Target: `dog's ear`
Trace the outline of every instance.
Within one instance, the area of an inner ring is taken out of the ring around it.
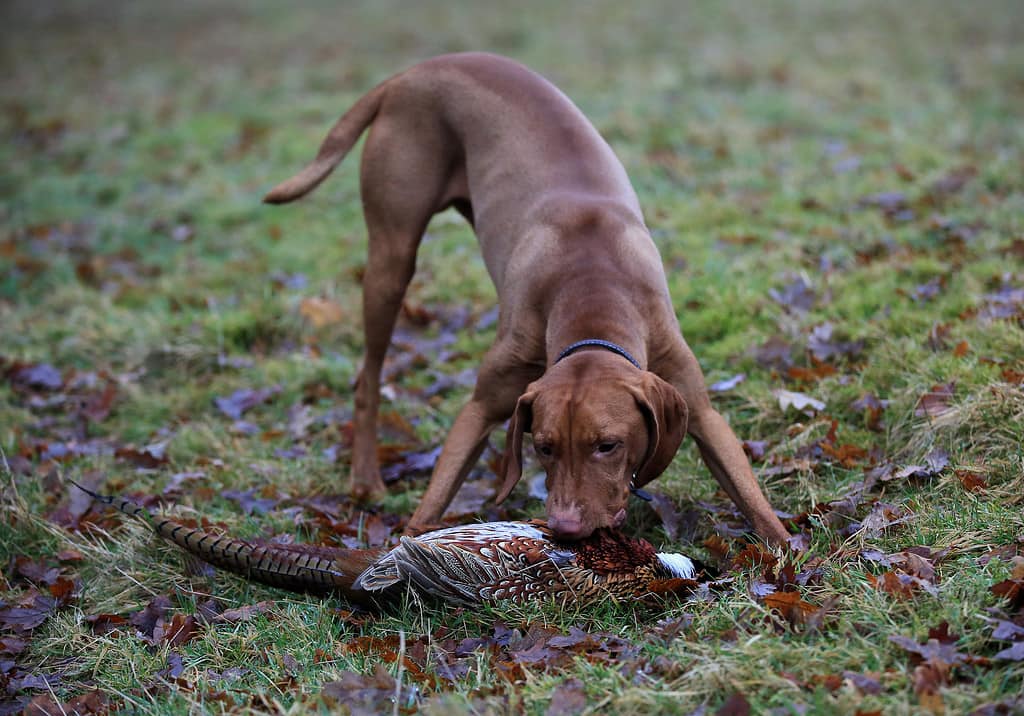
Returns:
[[[530,391],[525,393],[518,399],[515,410],[511,418],[506,437],[506,446],[501,465],[500,472],[502,483],[495,497],[495,504],[501,504],[510,494],[522,476],[522,451],[523,433],[531,431],[532,417],[532,407],[537,392]]]
[[[634,487],[641,487],[660,475],[671,463],[686,432],[688,421],[688,409],[686,403],[676,388],[653,373],[645,371],[641,380],[631,387],[634,396],[647,424],[648,434],[648,447],[644,458],[637,470],[634,482]]]

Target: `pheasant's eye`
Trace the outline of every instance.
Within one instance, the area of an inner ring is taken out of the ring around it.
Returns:
[[[613,452],[617,449],[621,442],[615,441],[606,441],[599,444],[597,448],[597,453],[606,455]]]

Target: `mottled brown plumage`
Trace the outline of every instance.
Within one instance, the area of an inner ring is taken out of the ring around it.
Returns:
[[[408,587],[419,594],[464,604],[544,598],[580,605],[608,598],[619,599],[642,598],[695,578],[694,566],[684,555],[659,553],[645,540],[630,538],[616,530],[600,530],[586,540],[570,543],[557,542],[543,522],[492,522],[448,528],[401,539],[397,547],[358,550],[309,545],[256,544],[185,525],[172,519],[155,517],[144,508],[123,498],[104,496],[85,490],[96,499],[145,522],[160,536],[205,561],[258,582],[295,591],[341,594],[353,602],[368,605],[387,605]]]
[[[603,529],[585,540],[569,543],[555,542],[551,531],[541,522],[492,522],[443,529],[414,537],[403,537],[399,545],[377,560],[360,575],[354,586],[369,591],[388,589],[404,581],[416,590],[442,599],[466,604],[507,600],[521,601],[536,598],[553,598],[557,601],[579,605],[607,598],[621,599],[640,598],[661,590],[659,586],[668,581],[695,578],[693,563],[683,555],[657,553],[647,541],[627,537],[617,530]]]

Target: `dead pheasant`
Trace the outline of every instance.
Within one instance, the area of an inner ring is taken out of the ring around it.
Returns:
[[[413,537],[402,537],[400,543],[360,574],[353,587],[375,593],[405,582],[415,590],[450,602],[469,603],[550,598],[579,605],[603,599],[643,598],[657,592],[672,591],[683,580],[693,580],[697,571],[691,560],[681,554],[659,553],[646,541],[626,537],[619,531],[601,530],[588,539],[571,543],[558,543],[543,522],[494,522],[447,528]]]
[[[657,553],[647,541],[627,537],[618,531],[602,530],[588,539],[572,543],[557,543],[543,522],[492,522],[443,529],[412,537],[404,536],[397,547],[358,550],[310,545],[255,544],[182,524],[174,519],[153,517],[146,509],[126,499],[100,495],[78,486],[97,500],[148,523],[157,534],[206,562],[262,583],[295,591],[341,594],[359,604],[386,605],[399,596],[407,586],[417,593],[463,604],[544,598],[580,605],[604,599],[631,599],[672,592],[692,583],[697,573],[693,563],[681,554]]]

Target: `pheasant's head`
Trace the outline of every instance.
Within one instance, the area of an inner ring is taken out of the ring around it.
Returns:
[[[590,537],[574,542],[572,548],[576,552],[578,566],[592,570],[599,575],[620,574],[631,574],[642,568],[651,568],[654,574],[667,578],[693,579],[697,570],[693,562],[687,556],[677,553],[658,553],[649,542],[643,539],[630,537],[617,529],[598,529]]]
[[[573,540],[586,538],[599,528],[618,527],[624,522],[631,485],[638,487],[659,475],[671,461],[686,431],[688,409],[674,387],[650,372],[637,369],[620,356],[603,350],[584,350],[555,364],[521,396],[509,428],[503,471],[504,482],[496,501],[505,499],[521,476],[523,433],[532,432],[534,450],[546,473],[548,525],[560,539]]]

